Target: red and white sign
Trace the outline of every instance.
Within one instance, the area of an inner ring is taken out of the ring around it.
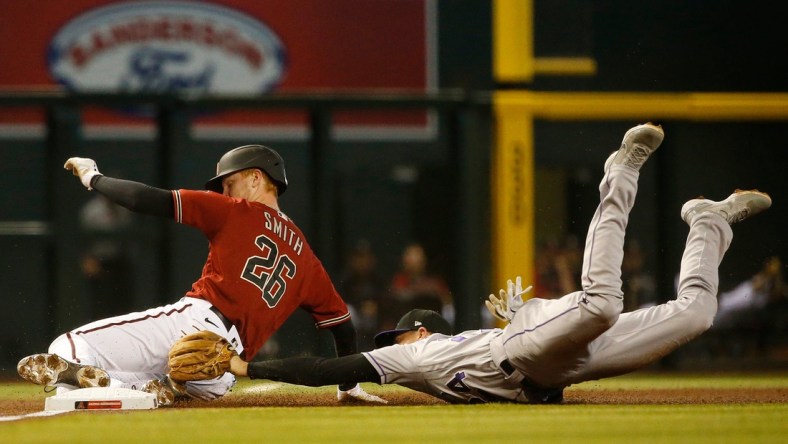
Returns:
[[[265,25],[252,17],[222,6],[196,2],[168,2],[121,3],[92,9],[71,20],[55,34],[50,44],[48,55],[50,74],[57,82],[74,91],[144,92],[149,93],[180,91],[203,93],[256,94],[270,90],[283,79],[285,68],[285,51],[280,39]]]
[[[5,66],[0,72],[0,89],[64,88],[75,91],[110,91],[143,92],[187,91],[192,93],[258,95],[270,92],[315,92],[428,91],[437,87],[435,0],[287,0],[143,1],[71,0],[65,3],[46,0],[0,2],[0,59]],[[297,112],[243,110],[200,116],[195,129],[224,129],[230,135],[236,128],[304,128],[305,114]],[[393,134],[402,133],[401,128],[425,129],[429,120],[425,112],[341,112],[333,119],[339,126],[378,128]],[[95,127],[129,128],[151,124],[149,120],[115,111],[88,109],[83,115],[84,122]],[[42,124],[42,110],[0,109],[0,130],[19,124]]]

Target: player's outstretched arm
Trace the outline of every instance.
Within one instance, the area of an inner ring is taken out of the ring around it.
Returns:
[[[246,363],[240,358],[231,344],[224,338],[210,331],[200,331],[183,337],[175,342],[168,353],[169,376],[176,382],[198,381],[216,378],[228,371],[236,376],[244,376],[254,379],[264,379],[314,387],[335,384],[348,384],[352,387],[348,394],[349,398],[369,402],[387,403],[387,401],[365,392],[357,383],[362,382],[380,382],[380,377],[370,362],[361,353],[336,358],[304,357]]]
[[[115,203],[137,213],[170,218],[174,217],[173,195],[171,191],[153,187],[139,182],[101,176],[93,179],[92,184],[94,189],[107,197]]]
[[[78,177],[84,186],[89,190],[95,190],[104,195],[117,204],[139,213],[163,217],[173,217],[174,211],[171,191],[153,187],[137,182],[107,177],[99,172],[96,162],[88,158],[73,157],[67,160],[64,167]]]
[[[314,387],[329,385],[349,384],[353,385],[359,382],[380,382],[380,377],[375,369],[363,355],[356,354],[337,358],[309,357],[298,357],[246,363],[239,357],[233,357],[230,362],[230,372],[237,376],[246,376],[252,379],[262,379]]]

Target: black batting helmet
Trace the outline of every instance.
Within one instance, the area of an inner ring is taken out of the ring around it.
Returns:
[[[222,183],[222,179],[226,176],[245,169],[254,168],[260,169],[270,177],[276,186],[280,196],[284,193],[288,184],[286,176],[284,161],[280,155],[273,149],[260,145],[245,145],[233,149],[229,151],[222,156],[217,164],[216,176],[208,181],[205,186],[206,189],[220,193],[223,191]]]

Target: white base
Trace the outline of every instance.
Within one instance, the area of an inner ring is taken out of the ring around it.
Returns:
[[[141,391],[122,388],[95,387],[74,390],[46,398],[45,403],[45,411],[72,411],[95,410],[121,410],[154,409],[158,407],[155,395]]]

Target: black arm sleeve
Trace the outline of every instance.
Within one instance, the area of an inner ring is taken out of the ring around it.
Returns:
[[[337,356],[344,356],[358,353],[357,344],[356,332],[351,320],[329,328],[334,338]]]
[[[339,385],[346,384],[352,386],[359,382],[373,382],[380,383],[380,377],[370,362],[361,353],[337,358],[305,357],[288,358],[279,360],[262,361],[249,363],[247,372],[250,379],[263,379],[315,387],[334,384]]]
[[[357,353],[357,343],[356,332],[351,320],[329,328],[333,335],[337,354],[339,357],[351,355]],[[340,384],[339,388],[342,390],[350,390],[356,383],[362,381],[351,381],[347,383]]]
[[[115,203],[138,213],[170,218],[174,217],[174,210],[171,191],[153,187],[137,182],[96,175],[91,181],[91,187]]]

